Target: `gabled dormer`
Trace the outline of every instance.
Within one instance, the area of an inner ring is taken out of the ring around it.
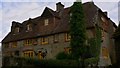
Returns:
[[[32,31],[33,29],[33,27],[35,24],[32,20],[30,17],[25,26],[26,32]]]
[[[32,31],[32,24],[27,24],[26,27],[26,31]]]
[[[55,16],[54,15],[54,11],[51,9],[47,7],[46,7],[43,12],[41,16],[43,18],[47,18]]]
[[[59,20],[60,20],[59,12],[57,10],[56,11],[53,11],[53,10],[47,7],[44,9],[43,13],[41,14],[41,23],[40,23],[42,26],[49,26],[50,24],[55,25],[56,22]],[[62,11],[60,10],[60,6],[59,9],[58,9],[59,11]],[[61,5],[58,4],[59,6]],[[58,8],[58,7],[57,8]]]

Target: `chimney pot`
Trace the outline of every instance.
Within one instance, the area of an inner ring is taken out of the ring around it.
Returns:
[[[56,11],[59,12],[63,10],[64,9],[64,5],[60,2],[56,3]]]

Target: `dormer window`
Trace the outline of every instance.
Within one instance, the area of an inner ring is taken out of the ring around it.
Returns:
[[[47,26],[49,21],[50,20],[46,19],[44,21],[44,25]]]
[[[27,26],[27,31],[31,31],[32,30],[32,26],[33,25],[29,24]]]
[[[19,33],[20,32],[20,28],[18,27],[15,28],[15,33]]]

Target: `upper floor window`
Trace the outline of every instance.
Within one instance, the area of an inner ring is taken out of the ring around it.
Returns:
[[[65,33],[65,41],[70,41],[71,37],[69,33]]]
[[[9,43],[5,43],[4,46],[4,48],[9,48]]]
[[[70,13],[70,16],[72,16],[72,13]]]
[[[110,27],[107,26],[109,26],[108,21],[103,17],[101,17],[103,29],[106,30]]]
[[[12,42],[11,46],[14,48],[18,47],[17,46],[17,42]]]
[[[44,21],[44,25],[47,26],[49,21],[50,20],[46,19]]]
[[[101,17],[101,19],[104,23],[105,22],[105,18],[103,17]]]
[[[53,37],[54,39],[54,43],[57,43],[59,39],[59,35],[57,34],[56,33]]]
[[[48,44],[48,37],[42,37],[41,40],[41,44]]]
[[[32,39],[33,45],[37,45],[38,41],[37,39],[33,39],[33,41]]]
[[[30,24],[27,25],[27,30],[30,31],[32,30],[32,25]]]
[[[32,45],[32,39],[28,39],[24,41],[24,44],[25,46]]]

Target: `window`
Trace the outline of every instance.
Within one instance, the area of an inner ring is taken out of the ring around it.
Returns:
[[[27,26],[27,31],[31,31],[32,30],[32,26],[33,25],[29,24]]]
[[[46,37],[42,37],[41,40],[41,44],[48,44],[48,38]]]
[[[65,41],[70,41],[71,37],[69,33],[65,33]]]
[[[33,58],[34,56],[34,51],[24,51],[23,55],[24,53],[24,57],[28,57]]]
[[[104,34],[104,30],[101,30],[102,34],[102,43],[105,39]]]
[[[72,13],[70,13],[70,16],[72,16]]]
[[[101,17],[101,19],[104,23],[105,22],[105,18]]]
[[[5,43],[4,46],[4,48],[9,48],[9,43]]]
[[[32,43],[33,41],[33,45],[37,45],[38,41],[37,39],[33,39]]]
[[[4,52],[5,56],[12,56],[12,52],[8,51]]]
[[[57,34],[56,34],[52,37],[54,37],[54,43],[57,43],[59,39],[59,35]]]
[[[103,25],[104,30],[107,30],[109,25],[107,21],[104,17],[101,17],[102,23],[102,27]]]
[[[102,54],[103,58],[107,59],[109,56],[108,49],[106,47],[102,47]]]
[[[66,54],[70,54],[71,52],[71,48],[69,47],[65,47],[67,48],[64,48]]]
[[[24,44],[25,46],[32,45],[32,39],[28,39],[24,41]]]
[[[44,25],[47,26],[48,25],[48,21],[50,20],[46,19],[44,21]]]
[[[11,46],[13,47],[11,48],[16,48],[17,46],[17,42],[12,42]]]
[[[19,33],[20,32],[20,28],[18,27],[15,28],[15,33]]]
[[[15,55],[18,56],[19,56],[19,51],[15,51]]]

